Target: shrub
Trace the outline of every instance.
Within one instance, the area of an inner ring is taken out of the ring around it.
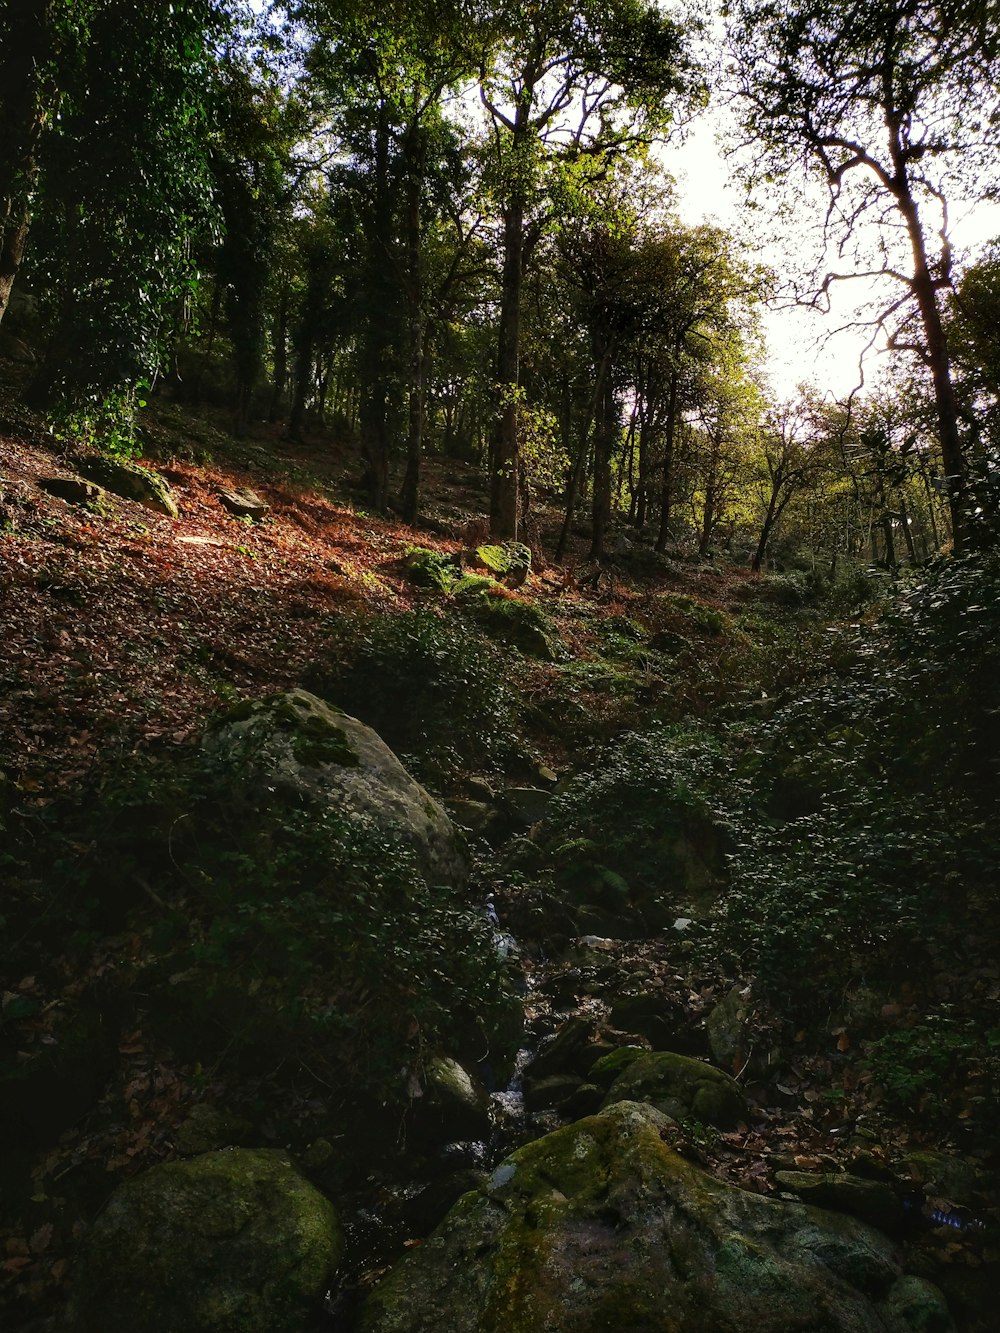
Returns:
[[[516,750],[516,697],[510,685],[510,659],[469,627],[426,610],[380,616],[341,618],[336,623],[331,659],[314,667],[305,684],[368,724],[419,773],[433,775],[469,762],[490,768],[503,764]]]

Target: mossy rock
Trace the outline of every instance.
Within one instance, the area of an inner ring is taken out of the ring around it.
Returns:
[[[522,542],[509,541],[499,544],[489,543],[478,546],[474,553],[474,562],[511,586],[521,586],[531,569],[532,557],[530,548]]]
[[[420,547],[412,547],[407,550],[404,563],[404,568],[407,579],[419,587],[431,588],[445,594],[450,593],[461,577],[461,570],[455,557],[451,554]]]
[[[555,634],[546,616],[532,604],[506,596],[493,596],[486,594],[464,599],[463,604],[481,631],[490,638],[514,648],[526,656],[549,662],[556,661],[557,651]]]
[[[747,1104],[742,1090],[734,1080],[720,1070],[695,1058],[670,1052],[650,1051],[634,1059],[619,1074],[611,1085],[605,1103],[606,1107],[621,1101],[643,1101],[677,1120],[691,1118],[704,1124],[724,1129],[732,1128],[747,1115]]]
[[[881,1181],[870,1180],[844,1173],[817,1173],[783,1170],[775,1173],[775,1181],[780,1187],[797,1195],[804,1202],[850,1214],[884,1230],[896,1231],[903,1221],[902,1205],[891,1186]]]
[[[404,768],[373,729],[306,691],[297,689],[254,701],[244,701],[224,715],[206,737],[205,750],[226,774],[236,800],[261,811],[284,803],[335,811],[347,818],[374,825],[381,833],[413,849],[421,871],[433,880],[446,883],[463,882],[467,869],[465,853],[456,831],[443,808]]]
[[[87,1238],[72,1282],[72,1327],[83,1333],[302,1333],[315,1316],[340,1258],[343,1238],[333,1206],[293,1166],[285,1152],[235,1149],[156,1166],[118,1188]]]
[[[588,1078],[608,1090],[622,1071],[627,1068],[639,1057],[649,1053],[644,1047],[631,1045],[620,1048],[602,1056],[590,1067]]]
[[[495,1333],[701,1333],[820,1333],[916,1333],[917,1329],[949,1327],[943,1299],[933,1287],[916,1292],[907,1278],[900,1287],[900,1271],[892,1242],[855,1219],[746,1192],[701,1172],[670,1147],[677,1126],[651,1107],[624,1101],[530,1144],[501,1163],[484,1189],[464,1196],[429,1240],[406,1257],[371,1295],[362,1320],[363,1333]],[[926,1323],[927,1312],[936,1310],[945,1324]]]
[[[179,517],[179,510],[168,485],[155,471],[134,463],[128,463],[103,457],[99,455],[81,455],[74,459],[74,463],[80,473],[113,494],[125,499],[133,501],[152,511],[174,518]]]

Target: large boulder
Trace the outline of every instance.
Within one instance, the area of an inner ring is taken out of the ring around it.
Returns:
[[[232,1149],[155,1167],[125,1183],[115,1193],[86,1240],[74,1280],[71,1326],[83,1333],[302,1333],[318,1310],[341,1255],[342,1237],[332,1205],[295,1169],[286,1154],[271,1150]]]
[[[680,1157],[668,1144],[675,1124],[650,1106],[622,1102],[519,1150],[497,1169],[485,1189],[464,1196],[424,1246],[412,1252],[372,1294],[361,1326],[369,1333],[567,1333],[819,1333],[911,1333],[952,1328],[943,1297],[929,1284],[902,1277],[891,1241],[861,1222],[801,1204],[771,1200],[713,1179]]]
[[[373,825],[379,832],[405,843],[415,854],[421,871],[433,882],[460,884],[467,874],[467,863],[457,832],[441,805],[412,777],[375,731],[304,690],[298,689],[238,705],[210,732],[205,748],[231,770],[242,799],[264,808],[277,797],[333,810]]]
[[[647,1102],[676,1120],[689,1118],[724,1129],[731,1128],[747,1115],[746,1101],[741,1088],[733,1079],[713,1066],[695,1058],[669,1052],[646,1052],[629,1061],[616,1077],[607,1094],[606,1105],[624,1101]]]

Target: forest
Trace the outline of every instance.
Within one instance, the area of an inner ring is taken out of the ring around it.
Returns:
[[[29,1333],[805,1333],[992,1333],[1000,1263],[1000,7],[996,0],[416,0],[365,6],[353,0],[0,0],[0,1327]],[[710,192],[714,137],[727,203]]]

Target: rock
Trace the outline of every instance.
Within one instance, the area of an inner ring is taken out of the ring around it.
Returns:
[[[706,1020],[706,1032],[713,1060],[721,1068],[735,1075],[745,1066],[749,1050],[748,1036],[750,1012],[747,1001],[747,992],[739,987],[733,987],[724,998],[709,1013]]]
[[[647,1039],[655,1049],[678,1049],[679,1038],[689,1044],[683,1034],[685,1018],[682,1006],[660,991],[642,991],[638,993],[620,995],[613,1001],[609,1016],[612,1026],[618,1030],[637,1034]]]
[[[507,596],[492,595],[487,588],[462,598],[463,608],[483,633],[491,639],[514,648],[524,655],[553,663],[558,657],[555,635],[545,615],[533,604]]]
[[[510,587],[519,587],[524,583],[531,569],[532,557],[530,548],[523,543],[511,541],[500,544],[483,544],[476,547],[470,562],[490,571],[493,575],[502,580]]]
[[[456,884],[464,882],[468,866],[455,829],[442,807],[416,782],[373,730],[302,689],[238,705],[209,733],[204,748],[232,771],[234,788],[250,805],[267,806],[277,799],[289,799],[319,808],[331,808],[352,818],[373,823],[383,833],[411,847],[423,873],[433,881]]]
[[[723,1129],[731,1128],[748,1115],[743,1091],[734,1080],[713,1066],[691,1057],[668,1052],[645,1052],[630,1062],[615,1079],[608,1092],[605,1107],[620,1101],[644,1101],[677,1120],[689,1118]]]
[[[943,1308],[939,1294],[902,1279],[891,1241],[855,1219],[742,1191],[700,1171],[667,1146],[673,1122],[650,1107],[625,1101],[521,1148],[497,1168],[485,1189],[463,1197],[430,1239],[401,1262],[372,1293],[361,1324],[368,1333],[537,1333],[668,1333],[875,1333],[916,1333],[927,1310]]]
[[[954,1325],[943,1294],[937,1287],[927,1280],[911,1275],[904,1275],[898,1279],[890,1290],[884,1306],[887,1326],[892,1330],[912,1330],[916,1333],[953,1333]]]
[[[908,1154],[895,1170],[897,1178],[902,1186],[920,1185],[926,1195],[944,1199],[959,1205],[975,1207],[984,1193],[993,1192],[978,1168],[972,1163],[945,1153],[931,1150],[922,1150]]]
[[[528,1067],[531,1076],[537,1080],[553,1075],[574,1074],[581,1077],[589,1072],[594,1062],[592,1046],[595,1035],[595,1023],[579,1014],[562,1024],[553,1037],[542,1046]]]
[[[481,1083],[453,1058],[438,1055],[430,1059],[425,1070],[425,1097],[415,1103],[415,1129],[418,1137],[440,1143],[462,1140],[481,1140],[489,1138],[492,1128],[489,1095]]]
[[[18,365],[31,366],[36,364],[37,358],[35,351],[26,341],[0,329],[0,357]]]
[[[114,460],[98,455],[78,455],[73,461],[78,471],[85,477],[101,486],[106,490],[122,498],[133,501],[152,511],[174,518],[179,517],[179,510],[166,482],[152,469],[135,464]]]
[[[241,488],[237,490],[222,490],[218,492],[218,498],[223,507],[232,515],[239,518],[247,518],[256,521],[264,517],[270,506],[250,488]]]
[[[341,1233],[332,1204],[300,1175],[283,1151],[235,1149],[156,1166],[120,1186],[86,1238],[71,1297],[72,1327],[83,1333],[301,1333],[318,1307],[341,1255]]]
[[[524,1082],[524,1104],[527,1111],[533,1112],[545,1109],[560,1110],[574,1099],[582,1085],[582,1079],[571,1074],[555,1074],[540,1078],[526,1078]]]
[[[530,827],[542,821],[545,817],[552,798],[551,792],[531,787],[507,788],[501,795],[501,803],[508,814],[524,827]]]
[[[645,1047],[637,1046],[623,1046],[599,1058],[591,1067],[588,1074],[590,1080],[608,1090],[622,1071],[627,1068],[640,1056],[649,1053]]]
[[[843,1173],[816,1173],[787,1170],[775,1172],[775,1181],[781,1187],[794,1193],[806,1203],[850,1214],[891,1233],[899,1228],[903,1220],[903,1211],[900,1201],[891,1187],[884,1182],[874,1181]]]
[[[252,1142],[253,1128],[249,1121],[206,1103],[200,1103],[193,1107],[188,1119],[181,1124],[175,1136],[175,1145],[178,1153],[184,1156],[196,1156],[215,1150],[236,1146],[244,1146]]]
[[[493,804],[471,799],[455,798],[446,801],[445,805],[449,814],[456,824],[471,833],[477,835],[485,833],[497,817],[497,812]]]
[[[78,477],[53,477],[38,478],[38,487],[47,493],[72,504],[86,504],[100,499],[103,494],[102,488],[94,483]]]

